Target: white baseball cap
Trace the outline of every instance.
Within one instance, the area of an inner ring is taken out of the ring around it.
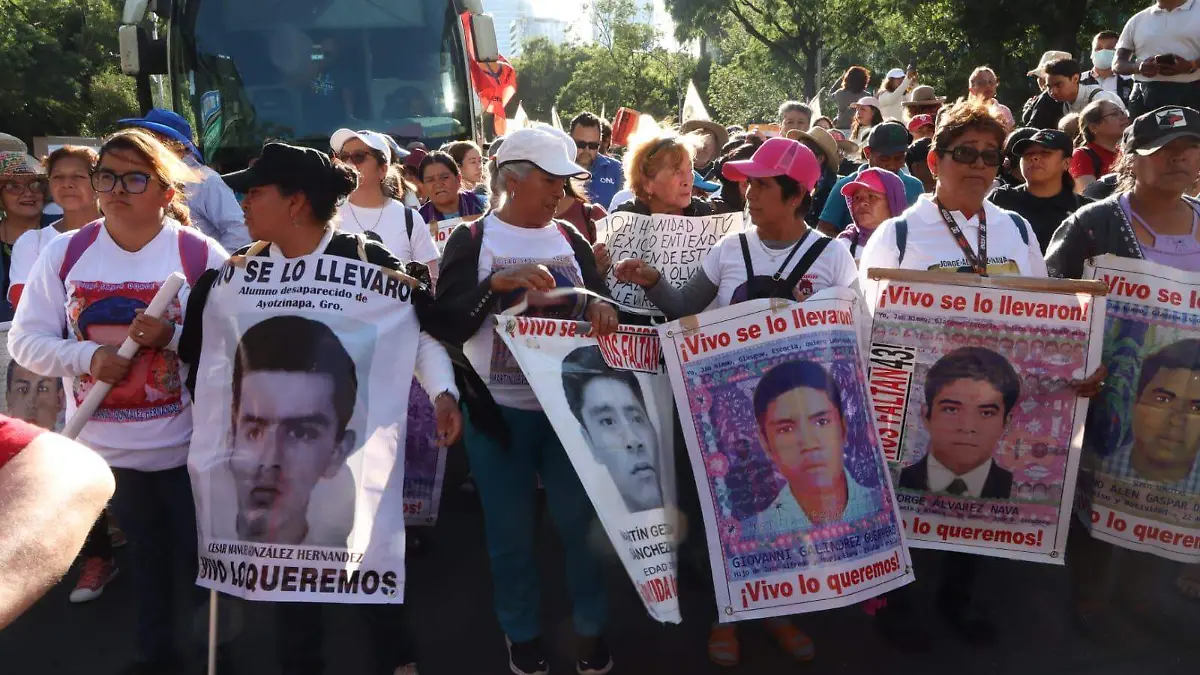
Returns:
[[[567,146],[559,135],[543,128],[524,128],[516,131],[506,137],[496,157],[498,167],[510,162],[523,161],[531,162],[548,174],[559,177],[575,177],[587,180],[591,175],[587,170],[575,163],[573,154],[569,154]]]
[[[392,155],[391,146],[384,135],[370,130],[354,131],[347,128],[342,128],[334,132],[330,139],[331,148],[336,152],[341,152],[345,143],[356,138],[369,147],[381,153],[384,157],[385,163],[390,163]]]
[[[887,74],[887,79],[900,78],[906,77],[906,73],[903,69],[897,68],[892,68]]]

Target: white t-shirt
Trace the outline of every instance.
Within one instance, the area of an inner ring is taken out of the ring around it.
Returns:
[[[184,271],[178,240],[181,225],[168,218],[159,234],[136,253],[118,247],[104,227],[70,270],[64,283],[58,276],[69,244],[79,230],[53,239],[39,258],[28,281],[9,335],[8,347],[13,359],[38,375],[63,377],[69,419],[95,382],[88,374],[92,357],[102,344],[120,346],[138,309],[144,309],[170,274]],[[112,466],[153,472],[185,465],[192,430],[191,401],[184,385],[183,367],[176,354],[185,305],[191,289],[186,282],[176,299],[170,303],[164,317],[177,325],[171,344],[160,350],[140,349],[127,379],[114,387],[79,435],[79,440],[100,454]],[[228,256],[219,243],[207,237],[209,268],[219,267]]]
[[[18,300],[42,251],[57,237],[63,234],[54,228],[57,223],[35,230],[31,230],[20,236],[13,246],[10,265],[8,299],[14,307],[18,306]]]
[[[702,264],[703,272],[718,288],[715,306],[722,307],[747,300],[747,271],[739,233],[730,233],[723,237],[707,254]],[[803,301],[816,292],[829,287],[845,287],[858,289],[857,269],[847,247],[832,240],[792,291],[796,300]],[[751,227],[745,232],[754,275],[758,277],[771,277],[780,269],[792,248],[768,249],[762,242],[755,227]],[[786,266],[781,276],[786,278],[816,241],[823,237],[811,231]]]
[[[538,229],[516,227],[501,220],[493,214],[484,219],[477,280],[482,281],[492,273],[505,268],[529,264],[542,264],[550,269],[559,287],[570,286],[583,287],[582,274],[569,241],[555,223]],[[496,334],[493,322],[489,319],[464,346],[464,351],[476,371],[485,382],[497,403],[504,406],[527,410],[541,410],[541,406],[512,354]],[[575,300],[555,301],[553,305],[528,308],[522,315],[564,319],[581,319],[587,304],[586,296],[579,295]],[[498,311],[502,311],[519,303],[525,295],[523,290],[497,296]]]
[[[1103,89],[1100,85],[1079,85],[1077,97],[1074,101],[1066,105],[1067,112],[1077,113],[1081,113],[1086,106],[1095,101],[1107,101],[1116,105],[1122,110],[1126,109],[1125,103],[1119,98],[1116,93]]]
[[[378,234],[384,246],[400,261],[415,261],[425,264],[438,260],[439,256],[427,224],[419,213],[394,200],[389,200],[382,208],[369,208],[356,206],[347,201],[338,210],[339,221],[338,226],[342,231],[359,234],[372,231]],[[410,242],[406,222],[405,211],[411,211],[413,226],[413,234]]]
[[[873,309],[877,301],[879,282],[868,279],[868,269],[875,268],[922,270],[969,271],[969,263],[952,235],[937,206],[929,195],[923,195],[899,217],[885,221],[873,233],[863,250],[859,265],[860,283],[868,304]],[[987,249],[989,274],[1047,277],[1047,270],[1040,246],[1031,227],[1026,222],[1026,243],[1013,219],[1014,215],[985,200],[983,205],[987,226]],[[974,251],[978,249],[979,227],[978,214],[967,220],[960,211],[951,214]],[[896,224],[901,220],[908,221],[908,231],[902,264],[897,241]]]
[[[1190,0],[1174,10],[1160,9],[1155,2],[1131,17],[1125,25],[1118,40],[1117,50],[1131,50],[1135,56],[1135,62],[1139,63],[1146,58],[1157,55],[1174,54],[1193,61],[1200,58],[1200,2]],[[1169,76],[1160,75],[1149,79],[1137,72],[1134,76],[1137,81],[1179,82],[1192,82],[1200,80],[1200,70],[1195,73]]]

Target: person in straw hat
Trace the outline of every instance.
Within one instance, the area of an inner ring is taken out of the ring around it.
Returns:
[[[25,233],[40,227],[47,186],[44,168],[35,158],[20,150],[0,150],[0,263],[2,267],[3,298],[0,298],[0,321],[10,321],[14,311],[8,300],[8,283],[13,248],[17,240]]]
[[[946,97],[937,95],[933,87],[928,85],[921,85],[914,88],[910,100],[903,102],[906,123],[914,117],[923,114],[933,115],[935,119],[938,112],[945,102]]]
[[[798,141],[813,151],[821,167],[821,173],[813,193],[813,204],[806,218],[807,225],[816,227],[820,215],[839,175],[839,168],[842,158],[838,142],[828,131],[819,127],[813,127],[807,132],[797,130],[789,131],[787,138]]]
[[[683,124],[680,129],[681,134],[696,134],[699,138],[699,142],[693,158],[693,167],[707,180],[713,172],[714,163],[718,156],[719,151],[729,140],[728,132],[724,127],[710,120],[693,119]]]

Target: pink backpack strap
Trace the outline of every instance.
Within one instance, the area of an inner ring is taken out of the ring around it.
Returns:
[[[68,244],[65,255],[59,271],[59,277],[61,282],[65,283],[70,272],[86,250],[96,241],[103,225],[101,220],[97,220],[83,226],[73,234]]]
[[[178,244],[180,257],[187,282],[190,286],[195,286],[199,278],[208,268],[209,247],[206,238],[196,232],[189,227],[178,227]]]
[[[558,220],[554,220],[560,233],[570,246],[571,244],[573,250],[573,241],[568,230],[567,225],[564,221]]]

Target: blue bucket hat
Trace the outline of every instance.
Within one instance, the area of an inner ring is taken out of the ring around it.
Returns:
[[[189,123],[179,114],[172,111],[160,108],[152,108],[143,118],[128,118],[119,120],[118,124],[124,127],[139,127],[171,139],[184,145],[195,157],[198,161],[203,162],[203,157],[192,141],[193,132]]]
[[[702,191],[710,193],[716,192],[721,186],[717,183],[706,181],[698,171],[693,170],[693,188],[702,190]]]

